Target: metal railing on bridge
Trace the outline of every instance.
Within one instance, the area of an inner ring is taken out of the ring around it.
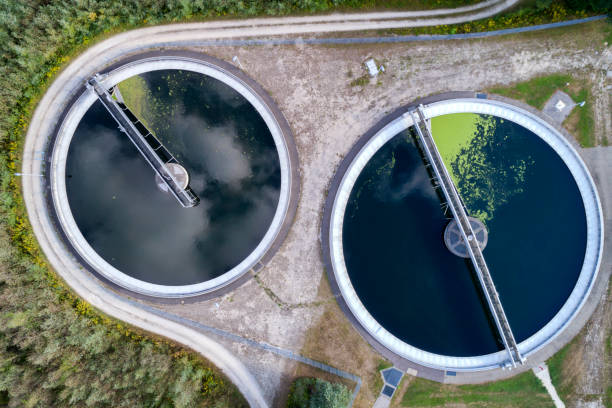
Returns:
[[[171,170],[170,164],[176,164],[183,168],[173,155],[163,145],[129,109],[126,105],[114,99],[108,90],[99,83],[98,76],[93,76],[87,83],[88,88],[93,89],[101,102],[119,125],[120,130],[124,132],[136,147],[141,155],[153,169],[172,194],[184,208],[194,207],[199,203],[199,199],[188,185],[182,186]]]
[[[495,287],[483,254],[475,235],[461,198],[443,161],[438,150],[423,112],[423,106],[421,105],[408,113],[412,120],[427,159],[433,168],[434,174],[445,197],[448,205],[458,225],[483,291],[504,346],[508,352],[512,366],[516,366],[517,362],[522,364],[525,360],[521,355]]]

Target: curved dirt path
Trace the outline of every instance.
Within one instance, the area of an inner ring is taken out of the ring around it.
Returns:
[[[22,170],[23,174],[23,194],[31,225],[41,246],[51,265],[76,293],[102,312],[148,331],[164,336],[192,348],[218,366],[240,390],[252,407],[268,407],[260,386],[244,365],[225,348],[205,335],[190,328],[152,313],[109,290],[82,268],[65,247],[56,234],[55,227],[47,211],[44,198],[47,188],[42,177],[26,175],[38,175],[44,171],[44,161],[35,159],[36,152],[45,151],[47,142],[68,102],[88,77],[123,55],[152,48],[164,43],[226,38],[255,37],[278,35],[291,35],[392,28],[400,28],[459,23],[488,17],[516,4],[518,0],[491,0],[471,6],[452,10],[436,10],[425,12],[402,12],[345,14],[305,17],[266,18],[169,25],[134,30],[120,34],[94,45],[72,61],[58,76],[42,98],[33,115],[25,140]]]
[[[236,20],[229,20],[213,21],[205,23],[208,28],[246,27],[265,26],[282,26],[309,23],[322,23],[351,21],[356,22],[390,20],[418,20],[420,25],[437,25],[437,21],[441,21],[453,17],[458,22],[463,22],[480,18],[485,18],[504,10],[516,4],[518,0],[486,0],[473,5],[449,9],[438,9],[419,11],[396,11],[353,13],[336,13],[321,15],[290,17],[279,17],[251,18]]]

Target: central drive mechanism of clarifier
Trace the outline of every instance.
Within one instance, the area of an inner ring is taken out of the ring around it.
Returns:
[[[448,224],[444,232],[444,241],[446,246],[450,252],[459,257],[468,258],[470,257],[468,250],[455,219],[453,219]],[[474,231],[474,236],[467,237],[470,239],[477,239],[480,248],[482,251],[486,247],[488,240],[488,232],[484,224],[479,220],[473,217],[468,217],[473,231]]]
[[[183,189],[187,188],[189,181],[189,176],[187,170],[182,166],[176,163],[168,163],[164,165],[172,175],[176,181],[179,186]],[[165,192],[170,191],[168,186],[156,172],[155,179],[156,183],[159,189]]]

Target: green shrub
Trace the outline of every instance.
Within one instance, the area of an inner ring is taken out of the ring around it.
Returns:
[[[348,388],[341,384],[333,383],[316,378],[299,378],[292,384],[287,403],[287,408],[346,408],[350,402],[351,398],[351,394]]]
[[[369,75],[364,75],[351,81],[350,84],[351,87],[360,86],[362,87],[368,84],[369,84],[370,80],[368,76]]]
[[[612,2],[609,0],[566,0],[569,7],[573,9],[584,9],[596,12],[605,13],[612,11]]]
[[[551,6],[553,1],[554,0],[536,0],[536,8],[541,9],[545,9]]]

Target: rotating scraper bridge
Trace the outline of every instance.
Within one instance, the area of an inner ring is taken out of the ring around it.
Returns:
[[[171,164],[185,171],[175,158],[140,120],[121,102],[114,99],[109,91],[100,83],[98,76],[94,76],[87,82],[87,86],[95,92],[101,102],[117,123],[121,131],[125,133],[130,140],[134,144],[141,155],[152,168],[180,204],[185,208],[194,207],[199,203],[199,199],[188,185],[183,186],[181,182],[171,170]],[[184,178],[189,178],[185,173]]]
[[[469,219],[460,196],[453,183],[449,173],[444,164],[433,138],[430,127],[423,114],[422,105],[407,113],[412,118],[415,129],[427,160],[433,169],[435,177],[456,222],[479,280],[498,331],[504,345],[509,355],[510,362],[514,366],[525,361],[519,350],[494,284],[475,233]]]
[[[453,373],[485,370],[526,365],[525,361],[548,345],[561,334],[576,317],[587,300],[596,278],[603,251],[603,216],[595,185],[586,166],[566,138],[543,118],[538,115],[509,103],[489,98],[484,94],[466,92],[428,97],[422,105],[411,104],[401,108],[370,132],[366,134],[346,157],[340,171],[336,174],[324,214],[327,227],[323,229],[321,239],[329,244],[329,251],[323,254],[330,270],[329,277],[336,285],[346,308],[345,312],[353,319],[356,327],[364,332],[373,345],[383,347],[399,357],[422,366]],[[414,128],[425,164],[431,169],[434,184],[440,186],[453,216],[449,225],[454,225],[449,242],[445,242],[452,253],[471,260],[498,332],[502,349],[490,354],[470,356],[455,356],[433,353],[416,347],[397,337],[378,322],[361,301],[353,286],[344,255],[343,232],[347,206],[356,182],[371,159],[387,142],[402,132]],[[556,315],[535,333],[517,344],[482,252],[487,240],[480,230],[478,223],[468,223],[469,215],[436,147],[428,122],[432,118],[456,113],[466,113],[495,116],[512,122],[532,132],[555,151],[570,170],[582,196],[587,225],[587,244],[581,271],[572,292]],[[460,236],[461,245],[457,242],[456,235]]]

